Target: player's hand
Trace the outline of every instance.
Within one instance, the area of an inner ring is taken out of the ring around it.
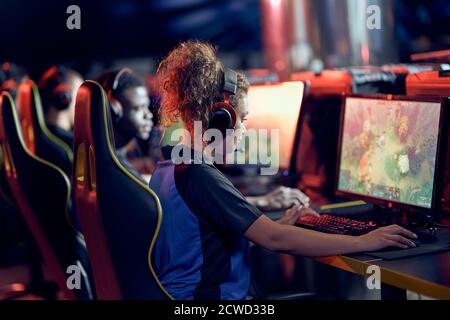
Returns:
[[[304,207],[301,205],[294,205],[284,213],[284,214],[281,218],[277,220],[278,223],[286,225],[294,225],[298,220],[301,216],[307,215],[311,215],[319,217],[320,215],[312,209]]]
[[[310,203],[310,198],[298,189],[285,187],[282,186],[267,194],[258,198],[257,205],[262,211],[280,210],[289,208],[296,205],[298,206],[309,207]]]
[[[409,248],[416,247],[415,243],[407,238],[417,238],[417,235],[410,231],[397,225],[389,225],[391,226],[382,227],[375,230],[367,234],[363,235],[359,237],[362,243],[363,251],[374,251],[382,249],[388,247],[396,247],[404,249]]]

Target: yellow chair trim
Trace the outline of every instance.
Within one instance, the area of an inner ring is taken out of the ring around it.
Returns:
[[[74,227],[70,219],[69,214],[69,210],[71,189],[71,185],[69,180],[66,174],[60,168],[53,164],[31,153],[26,146],[23,138],[21,130],[17,131],[18,137],[23,149],[24,149],[28,156],[41,163],[55,170],[60,173],[67,187],[68,192],[67,193],[66,198],[65,215],[66,219],[78,238],[79,239],[84,242],[84,238],[82,234]],[[6,92],[5,97],[9,99],[10,102],[13,107],[13,116],[16,128],[21,128],[20,123],[19,125],[16,109],[14,106],[14,102],[10,94]]]
[[[72,146],[68,146],[65,142],[50,132],[45,122],[39,92],[37,87],[33,81],[32,90],[34,100],[36,104],[36,111],[37,115],[38,123],[43,133],[54,143],[58,145],[64,149],[67,154],[69,158],[70,162],[73,162],[73,155]]]
[[[157,237],[159,233],[162,221],[162,208],[159,199],[152,189],[151,189],[146,185],[126,170],[117,158],[111,143],[111,139],[109,135],[108,124],[107,120],[106,95],[102,87],[96,82],[87,80],[97,86],[101,89],[102,95],[102,99],[103,113],[105,128],[105,134],[107,138],[108,149],[112,158],[115,163],[125,175],[126,175],[138,185],[142,188],[148,192],[155,201],[157,205],[158,216],[158,220],[156,230],[151,241],[150,247],[148,253],[148,264],[151,272],[153,276],[160,288],[166,295],[169,299],[174,300],[174,299],[161,284],[158,277],[155,272],[151,261],[151,257],[152,253]]]

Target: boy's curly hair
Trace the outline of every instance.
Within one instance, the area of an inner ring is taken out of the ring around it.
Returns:
[[[189,129],[193,126],[194,121],[202,121],[203,126],[207,123],[208,109],[215,103],[223,100],[224,96],[221,88],[223,87],[224,67],[217,57],[215,48],[208,43],[196,41],[189,41],[182,43],[170,52],[166,58],[161,62],[158,68],[157,74],[159,78],[161,99],[160,113],[163,124],[167,126],[181,119]],[[248,83],[242,75],[238,75],[238,93],[234,96],[230,97],[231,102],[237,101],[238,95],[248,91]]]

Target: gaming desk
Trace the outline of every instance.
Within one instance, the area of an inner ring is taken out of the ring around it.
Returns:
[[[349,272],[361,275],[366,277],[370,275],[366,271],[370,265],[375,265],[380,267],[381,275],[381,299],[406,299],[406,290],[412,291],[421,294],[438,299],[446,299],[450,300],[450,251],[444,252],[424,255],[395,260],[385,260],[368,256],[363,254],[347,255],[315,258],[315,260],[330,266]],[[441,241],[446,241],[450,242],[450,231],[438,228],[437,235]]]
[[[406,300],[407,294],[407,290],[421,294],[433,298],[450,300],[450,251],[436,253],[431,253],[423,255],[393,260],[385,260],[364,254],[356,254],[313,258],[313,260],[338,269],[367,277],[371,275],[366,269],[371,265],[375,265],[380,267],[381,275],[381,297],[383,300],[400,299]],[[320,206],[318,211],[328,211],[342,214],[345,212],[350,215],[368,210],[372,206],[361,201],[353,201]],[[450,230],[446,229],[438,228],[436,234],[440,243],[450,243]],[[282,212],[275,212],[271,213],[266,213],[269,217],[275,220],[281,216]]]

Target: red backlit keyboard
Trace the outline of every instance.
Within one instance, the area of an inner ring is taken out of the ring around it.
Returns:
[[[337,234],[341,234],[358,236],[369,232],[377,228],[377,224],[371,221],[363,221],[346,218],[344,217],[326,214],[324,214],[319,217],[312,216],[308,215],[306,216],[302,216],[297,223],[298,226],[310,229],[321,232]]]

